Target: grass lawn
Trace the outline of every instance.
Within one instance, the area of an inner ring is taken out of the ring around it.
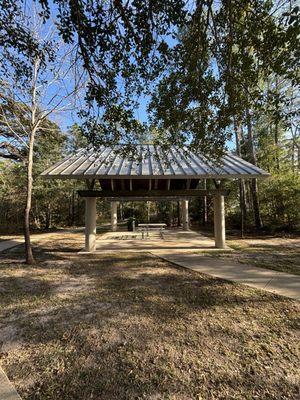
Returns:
[[[200,399],[299,399],[299,303],[276,295],[213,278],[180,268],[147,254],[135,253],[79,256],[73,251],[81,248],[75,236],[70,235],[63,241],[43,241],[36,249],[38,263],[32,268],[21,263],[21,248],[15,248],[2,254],[0,270],[0,320],[1,364],[23,399],[71,400],[78,399],[148,399],[152,400],[165,399],[175,400]]]

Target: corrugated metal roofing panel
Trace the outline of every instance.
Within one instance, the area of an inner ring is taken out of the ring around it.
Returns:
[[[41,174],[45,177],[50,178],[71,178],[75,179],[108,178],[142,178],[147,177],[172,179],[179,178],[187,179],[194,178],[213,178],[217,179],[248,178],[254,177],[261,178],[269,176],[268,173],[235,155],[228,153],[218,162],[209,158],[202,154],[196,154],[187,148],[182,149],[172,146],[169,151],[163,151],[160,146],[148,145],[138,145],[133,160],[131,156],[123,157],[118,150],[119,146],[113,148],[103,147],[96,151],[81,149],[74,154],[67,157],[46,170]]]

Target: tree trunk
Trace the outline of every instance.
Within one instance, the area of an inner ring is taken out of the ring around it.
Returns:
[[[40,229],[41,226],[40,221],[40,215],[38,207],[36,201],[34,208],[32,205],[31,210],[31,215],[33,218],[35,228]]]
[[[49,203],[48,202],[46,212],[45,229],[50,229],[51,225],[51,204]]]
[[[241,224],[241,236],[243,239],[246,225],[247,211],[246,199],[245,192],[246,191],[245,187],[245,183],[244,179],[239,179],[239,198],[240,202]],[[238,156],[241,157],[241,141],[242,133],[241,131],[242,129],[240,120],[238,123],[235,119],[234,122],[234,126],[236,142],[236,151]]]
[[[180,201],[177,201],[177,226],[179,227],[181,224],[181,218],[180,211],[181,213]]]
[[[30,215],[32,199],[32,193],[33,179],[32,175],[33,165],[33,157],[35,137],[36,131],[38,127],[37,112],[38,108],[36,96],[37,94],[38,74],[39,70],[40,62],[39,58],[36,58],[34,62],[33,68],[32,87],[31,93],[32,97],[31,106],[31,128],[29,134],[29,143],[27,163],[27,182],[26,205],[24,215],[24,228],[25,246],[26,264],[34,264],[35,262],[32,251],[30,236]]]
[[[207,225],[208,219],[207,202],[207,196],[203,196],[203,209],[202,222],[204,227],[208,226]],[[207,182],[205,178],[203,181],[203,189],[206,190],[207,188]]]
[[[168,227],[172,227],[172,221],[173,209],[172,204],[173,203],[169,202],[167,210],[168,210],[167,217],[167,225]]]
[[[80,198],[81,197],[77,196],[77,210],[76,217],[77,221],[76,224],[77,226],[80,225],[81,222],[80,217]]]
[[[74,188],[72,191],[72,192],[71,196],[69,200],[69,216],[68,223],[70,226],[74,226],[75,224],[75,195],[76,193]]]
[[[280,168],[279,157],[279,124],[277,116],[275,118],[274,141],[275,147],[275,163],[277,172],[279,172]],[[277,76],[275,82],[276,92],[278,96],[279,94],[279,80]],[[275,111],[279,112],[281,110],[278,110],[278,105],[276,106],[277,110]]]
[[[279,125],[277,120],[275,123],[274,135],[275,153],[275,157],[276,169],[278,173],[280,169],[279,154]]]
[[[119,207],[120,213],[120,220],[123,221],[124,221],[124,204],[122,200],[120,203],[120,209]]]
[[[255,177],[251,182],[251,189],[253,204],[254,219],[256,228],[259,229],[263,227],[259,204],[257,179]],[[246,109],[246,117],[247,127],[248,139],[249,149],[251,160],[251,162],[255,165],[257,165],[256,153],[255,152],[253,136],[252,127],[252,123],[250,114],[249,109]]]
[[[255,225],[257,229],[259,229],[263,227],[263,225],[261,217],[259,204],[258,195],[258,190],[257,179],[252,179],[251,185],[252,187],[253,205],[254,215]]]
[[[150,223],[150,203],[148,200],[146,204],[147,206],[147,223]]]
[[[32,251],[30,236],[30,216],[32,197],[32,191],[33,179],[32,175],[33,163],[33,150],[35,134],[35,130],[33,129],[30,136],[28,153],[27,164],[27,183],[26,204],[24,214],[24,229],[25,245],[26,263],[31,265],[35,263]]]

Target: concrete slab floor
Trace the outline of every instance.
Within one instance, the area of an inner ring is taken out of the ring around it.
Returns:
[[[97,247],[96,251],[102,251],[129,250],[136,251],[140,250],[171,249],[192,249],[196,250],[207,249],[215,249],[215,244],[214,240],[193,231],[171,230],[164,230],[162,238],[158,232],[150,232],[149,237],[145,236],[143,240],[141,232],[108,232],[97,238]]]

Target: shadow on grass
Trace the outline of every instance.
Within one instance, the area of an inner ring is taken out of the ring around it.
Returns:
[[[47,305],[41,314],[32,312],[32,308],[19,319],[24,330],[24,320],[31,320],[25,335],[28,342],[39,343],[40,339],[38,333],[42,326],[47,333],[43,335],[43,340],[53,340],[50,327],[54,325],[61,326],[63,332],[67,326],[76,326],[79,321],[83,322],[91,317],[99,318],[103,321],[118,318],[122,315],[126,318],[145,318],[152,323],[170,322],[183,320],[191,313],[200,313],[204,310],[215,309],[219,307],[229,310],[238,307],[253,307],[266,303],[279,303],[283,300],[278,296],[269,294],[249,288],[244,288],[232,282],[210,277],[169,264],[151,256],[140,255],[136,256],[131,255],[126,257],[108,256],[101,258],[92,256],[68,258],[62,254],[52,253],[50,259],[46,253],[47,261],[39,262],[37,266],[30,267],[30,273],[34,276],[5,277],[0,280],[7,298],[5,304],[17,305],[24,299],[33,299],[36,303],[39,299],[48,300],[55,308],[55,312],[47,311]],[[50,274],[47,281],[34,277],[35,269],[38,277],[42,274],[41,269]],[[55,274],[51,277],[53,270]]]
[[[257,360],[271,363],[265,352],[255,356],[251,352],[257,340],[253,335],[259,333],[263,338],[270,330],[273,340],[282,340],[287,324],[291,324],[292,317],[285,319],[285,311],[293,302],[259,291],[177,267],[151,255],[141,254],[82,255],[72,254],[71,247],[62,245],[57,252],[47,245],[39,247],[36,253],[38,265],[30,267],[20,264],[15,268],[23,274],[16,277],[4,276],[1,283],[9,292],[9,301],[5,303],[12,314],[14,308],[18,310],[20,300],[31,296],[32,303],[13,321],[27,345],[20,362],[14,363],[7,361],[7,372],[19,382],[31,375],[35,377],[31,383],[22,385],[21,393],[25,399],[133,399],[161,399],[166,398],[183,399],[196,398],[200,395],[204,398],[230,398],[240,393],[240,398],[277,398],[293,398],[296,386],[288,382],[282,373],[280,387],[269,369],[263,373]],[[286,362],[285,351],[282,346],[279,361]],[[236,378],[229,372],[234,364]],[[255,326],[251,326],[251,319],[255,320]],[[39,279],[44,274],[45,282]],[[26,277],[26,268],[30,275]],[[14,263],[18,257],[16,253]]]
[[[7,306],[15,302],[17,303],[21,303],[25,300],[36,299],[39,297],[43,297],[44,298],[49,296],[52,289],[52,285],[45,281],[34,277],[19,276],[19,277],[8,276],[4,277],[0,277],[1,294],[0,302],[4,308],[6,304]]]

